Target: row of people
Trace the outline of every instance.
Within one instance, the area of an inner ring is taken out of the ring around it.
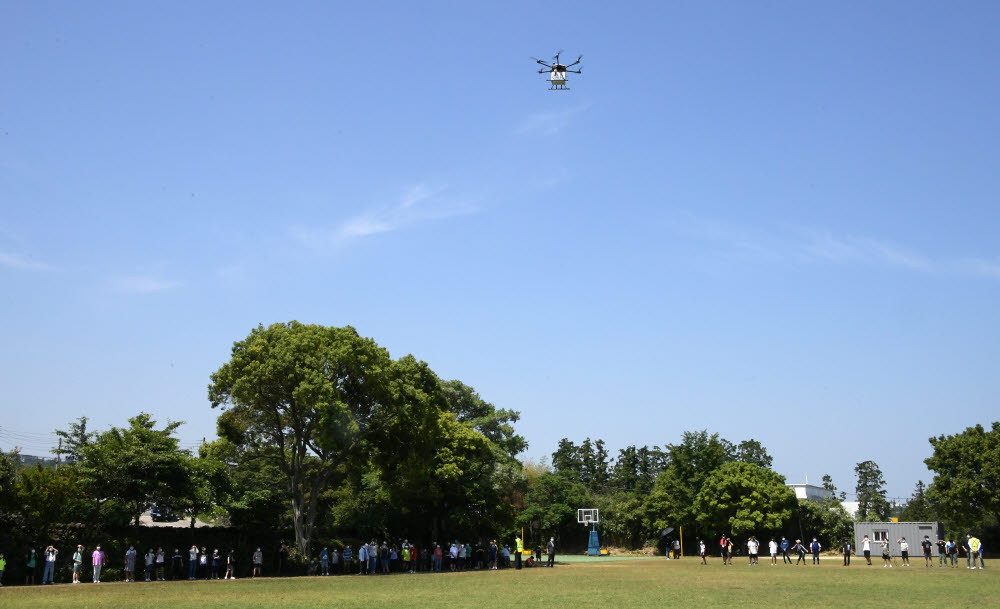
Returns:
[[[521,567],[522,540],[517,537],[513,554],[509,545],[499,546],[495,539],[484,547],[456,541],[443,548],[438,542],[421,549],[405,540],[400,544],[370,542],[362,545],[355,552],[349,544],[341,551],[326,547],[310,558],[307,572],[312,575],[328,575],[341,573],[376,574],[456,571]],[[235,580],[237,572],[237,552],[232,549],[222,552],[217,548],[209,552],[207,548],[194,545],[184,554],[177,547],[169,557],[163,548],[148,548],[143,554],[131,544],[124,554],[123,570],[125,583],[135,582],[137,572],[144,575],[145,582],[165,581],[169,572],[171,580],[183,579],[187,561],[187,580],[214,579]],[[78,584],[85,565],[91,567],[93,583],[99,583],[102,569],[108,562],[108,557],[99,545],[89,553],[79,544],[72,557],[72,583]],[[25,552],[26,585],[33,585],[38,563],[45,564],[41,583],[47,585],[54,583],[55,568],[59,550],[50,544],[40,557],[33,547]],[[289,548],[283,542],[277,552],[277,576],[289,575]],[[262,549],[258,546],[251,556],[250,577],[263,576],[264,559]],[[555,540],[551,537],[546,548],[548,567],[555,566]],[[527,566],[542,566],[542,549],[539,544],[533,557],[529,556]],[[0,552],[0,587],[7,559]]]
[[[952,540],[939,539],[933,543],[926,534],[920,545],[925,561],[925,567],[933,567],[933,552],[935,545],[938,549],[938,567],[950,566],[957,569],[958,555],[961,551],[966,556],[967,568],[976,570],[978,558],[979,570],[984,568],[984,547],[982,541],[969,533],[963,546]],[[798,538],[793,546],[786,537],[782,537],[780,544],[772,537],[768,543],[771,565],[776,565],[779,549],[782,557],[782,564],[793,565],[790,552],[798,556],[794,564],[807,564],[807,553],[812,555],[812,564],[819,564],[822,545],[815,536],[808,547]],[[881,551],[884,569],[893,567],[888,539],[883,538],[874,543],[866,534],[862,541],[862,553],[868,566],[872,565],[871,557],[873,545],[878,545]],[[719,543],[723,565],[733,565],[734,543],[731,537],[723,534]],[[748,566],[757,566],[761,543],[754,536],[750,536],[746,542],[748,561]],[[852,554],[857,554],[849,539],[844,538],[841,550],[844,566],[849,566]],[[904,536],[897,540],[900,551],[903,567],[909,567],[909,544]],[[707,564],[708,549],[704,540],[698,540],[699,550],[702,564]]]

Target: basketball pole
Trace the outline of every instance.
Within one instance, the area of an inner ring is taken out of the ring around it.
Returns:
[[[679,526],[680,551],[681,556],[685,555],[684,554],[683,537],[683,527]]]

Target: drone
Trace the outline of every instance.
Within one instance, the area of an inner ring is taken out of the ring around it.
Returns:
[[[571,70],[572,67],[579,64],[582,58],[582,53],[574,63],[566,65],[561,64],[559,58],[563,51],[561,49],[553,58],[551,63],[532,57],[536,62],[545,67],[539,70],[539,74],[549,73],[550,90],[568,90],[566,73],[572,73],[581,74],[583,69]]]

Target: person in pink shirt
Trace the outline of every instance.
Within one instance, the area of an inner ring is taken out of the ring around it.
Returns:
[[[105,560],[105,554],[98,545],[92,555],[93,575],[93,583],[99,583],[100,579],[100,572]]]

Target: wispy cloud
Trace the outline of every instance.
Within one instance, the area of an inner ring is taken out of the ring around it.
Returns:
[[[54,268],[45,263],[33,259],[24,255],[16,253],[0,251],[0,265],[11,269],[29,271],[50,271]]]
[[[970,276],[1000,280],[1000,259],[935,257],[912,248],[903,246],[888,240],[862,235],[838,235],[831,231],[797,227],[764,229],[723,224],[688,214],[679,216],[673,227],[679,233],[712,245],[715,251],[728,259],[739,258],[754,262],[820,263],[894,269],[910,272],[946,276]]]
[[[177,281],[150,276],[138,275],[133,275],[129,276],[124,276],[114,277],[110,279],[111,286],[117,291],[132,294],[148,294],[162,292],[176,288],[182,285]]]
[[[920,272],[938,272],[940,268],[938,263],[923,254],[887,241],[867,237],[845,236],[836,236],[828,232],[805,231],[804,241],[800,243],[792,242],[793,247],[797,247],[810,256],[823,260],[839,263],[861,263],[900,268]]]
[[[517,133],[528,134],[553,135],[558,133],[569,126],[575,116],[585,111],[591,107],[592,103],[585,103],[562,110],[556,111],[544,111],[529,115],[520,123],[517,129]]]
[[[448,196],[446,187],[433,188],[423,184],[418,184],[407,191],[393,204],[373,209],[347,219],[330,228],[315,229],[299,227],[292,230],[293,236],[306,246],[314,248],[322,248],[377,234],[391,232],[420,222],[445,218],[472,213],[478,210],[477,206],[465,200],[460,201]]]

